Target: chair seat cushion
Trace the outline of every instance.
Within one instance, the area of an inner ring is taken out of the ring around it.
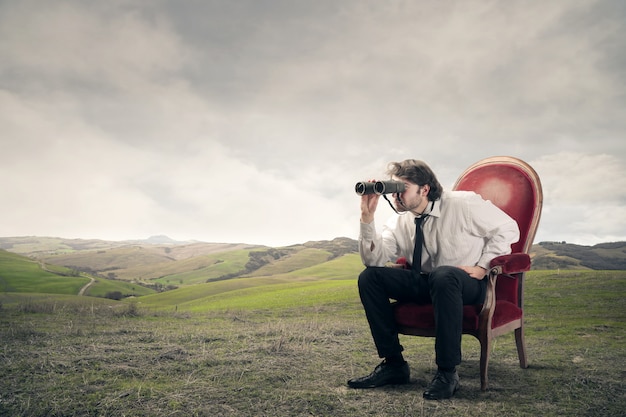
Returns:
[[[396,321],[400,326],[424,329],[435,329],[435,324],[433,307],[430,303],[422,305],[413,303],[396,303],[394,306],[394,313]],[[507,301],[496,301],[496,307],[492,321],[492,328],[496,328],[522,317],[522,310],[512,303]],[[477,330],[479,322],[479,315],[483,305],[466,305],[463,309],[463,330]]]

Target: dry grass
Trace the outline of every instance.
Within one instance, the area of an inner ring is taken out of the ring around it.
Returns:
[[[568,305],[579,299],[561,284],[558,296],[540,278],[532,292],[536,300],[546,288],[561,307],[552,311],[530,303],[528,341],[530,369],[519,369],[512,335],[499,338],[494,347],[490,369],[490,391],[480,392],[478,369],[479,344],[471,338],[464,339],[464,361],[459,370],[463,389],[451,400],[430,402],[422,399],[422,391],[433,375],[433,339],[406,337],[402,339],[412,371],[412,384],[371,390],[351,390],[344,385],[349,378],[369,372],[378,362],[358,300],[348,305],[330,305],[292,310],[223,311],[200,314],[157,314],[126,306],[116,310],[105,305],[38,307],[3,306],[0,319],[0,416],[469,416],[619,416],[626,412],[624,337],[623,293],[608,292],[584,303],[596,319],[576,320],[570,317]],[[600,305],[615,307],[607,319],[600,314]],[[623,272],[618,279],[617,290],[623,289]]]

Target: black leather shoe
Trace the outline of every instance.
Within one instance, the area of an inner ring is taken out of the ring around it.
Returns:
[[[373,372],[366,376],[349,380],[347,385],[352,388],[373,388],[389,384],[405,384],[409,383],[410,377],[410,370],[407,362],[406,361],[401,364],[389,364],[383,361],[375,368]]]
[[[430,400],[437,400],[451,398],[460,387],[458,374],[456,370],[452,372],[446,372],[438,370],[432,381],[423,394],[423,398]]]

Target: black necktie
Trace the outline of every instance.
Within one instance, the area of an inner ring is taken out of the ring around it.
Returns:
[[[421,260],[423,241],[423,234],[422,230],[421,225],[426,216],[422,216],[414,218],[416,227],[415,240],[415,244],[413,254],[413,258],[412,269],[419,274],[421,271]]]

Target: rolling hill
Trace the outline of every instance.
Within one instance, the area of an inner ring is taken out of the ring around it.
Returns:
[[[48,269],[39,262],[20,255],[0,250],[0,290],[3,292],[38,292],[58,294],[77,294],[83,286],[90,282],[89,278],[77,276],[73,276],[72,271],[66,268],[60,268]]]
[[[62,266],[47,264],[40,260],[33,259],[0,249],[0,293],[15,293],[81,295],[104,297],[116,299],[132,296],[143,296],[156,292],[156,290],[127,282],[94,277]]]
[[[176,242],[166,237],[154,237],[144,241],[111,242],[99,240],[68,239],[44,237],[0,237],[0,285],[3,292],[42,292],[76,294],[92,277],[95,281],[86,295],[105,296],[115,293],[125,296],[143,296],[153,293],[145,302],[167,296],[154,293],[181,287],[190,287],[186,291],[202,293],[197,284],[225,281],[234,281],[217,285],[207,292],[239,285],[244,288],[270,284],[283,284],[307,281],[355,278],[362,267],[357,251],[357,241],[347,238],[337,238],[330,241],[317,241],[279,248],[241,244],[228,244],[197,242]],[[531,253],[534,270],[580,269],[603,270],[626,270],[626,242],[605,243],[593,246],[586,246],[557,242],[542,242],[533,246]]]
[[[533,269],[544,270],[569,269],[615,270],[626,270],[626,242],[619,242],[605,243],[589,246],[570,244],[563,242],[541,242],[541,243],[533,245],[531,253],[533,260]]]

